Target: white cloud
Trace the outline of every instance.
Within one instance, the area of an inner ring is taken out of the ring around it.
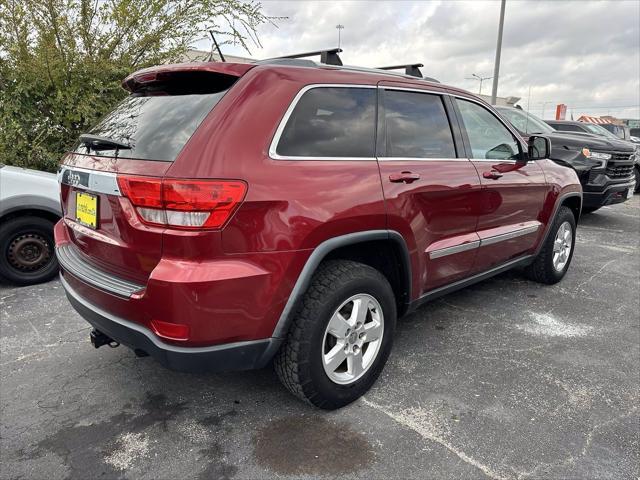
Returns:
[[[499,95],[523,97],[521,103],[526,106],[530,89],[530,111],[540,114],[544,101],[548,118],[557,103],[566,103],[576,116],[584,113],[598,115],[612,114],[623,117],[640,117],[640,5],[639,1],[521,1],[507,0],[499,90]],[[465,79],[473,73],[492,76],[500,3],[496,1],[358,1],[264,1],[264,13],[275,16],[288,16],[277,27],[263,26],[258,33],[264,48],[253,48],[251,53],[256,59],[337,46],[337,23],[343,24],[342,37],[344,64],[368,66],[410,62],[424,62],[423,73],[445,83],[477,91],[477,81]],[[238,47],[225,46],[229,53],[244,54]],[[491,81],[483,83],[483,93],[490,93]]]

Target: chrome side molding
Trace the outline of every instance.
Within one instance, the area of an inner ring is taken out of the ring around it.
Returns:
[[[537,224],[519,228],[507,233],[496,235],[465,243],[439,249],[429,252],[429,259],[435,259],[450,255],[459,253],[508,240],[532,233],[537,232],[542,224],[538,222]]]

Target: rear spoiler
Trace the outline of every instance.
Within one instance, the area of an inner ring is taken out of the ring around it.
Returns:
[[[133,93],[144,90],[155,85],[160,85],[168,82],[174,79],[183,79],[188,80],[194,78],[207,78],[213,81],[220,81],[221,84],[229,86],[248,71],[257,65],[252,64],[211,62],[205,62],[201,63],[189,63],[164,65],[151,67],[137,71],[125,78],[122,83],[123,88]]]

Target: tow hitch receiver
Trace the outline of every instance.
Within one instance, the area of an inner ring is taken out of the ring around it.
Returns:
[[[103,333],[95,329],[90,332],[90,340],[93,346],[97,349],[104,345],[109,345],[112,349],[120,345],[120,344],[114,340]]]

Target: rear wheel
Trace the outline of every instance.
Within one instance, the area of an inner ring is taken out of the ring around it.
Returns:
[[[525,273],[529,278],[538,282],[546,284],[554,284],[560,281],[566,273],[569,267],[573,255],[575,243],[576,221],[572,211],[567,206],[561,206],[552,225],[548,236],[542,248],[532,264],[525,268]]]
[[[310,286],[303,298],[287,337],[275,360],[275,368],[281,381],[289,391],[300,398],[320,408],[329,409],[339,408],[352,402],[365,393],[375,381],[384,367],[391,349],[396,320],[396,308],[394,294],[386,278],[378,271],[366,265],[350,261],[333,260],[323,263],[314,275]]]
[[[53,233],[53,222],[40,217],[30,216],[9,219],[0,226],[0,275],[10,282],[17,285],[30,285],[46,281],[54,277],[58,271],[58,264],[55,257]]]

